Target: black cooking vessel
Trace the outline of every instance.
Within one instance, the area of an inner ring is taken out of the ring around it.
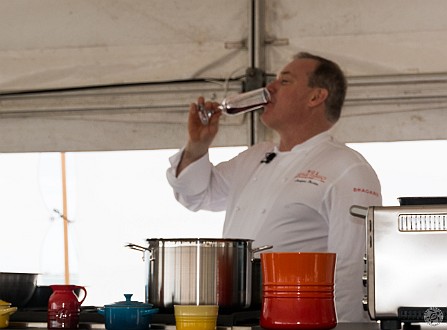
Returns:
[[[447,197],[433,196],[435,197],[399,197],[398,199],[399,203],[401,206],[414,205],[434,205],[447,204]]]
[[[12,306],[20,308],[25,306],[31,298],[34,292],[36,287],[37,279],[38,274],[30,273],[18,273],[0,272],[0,299],[7,302],[11,303]]]
[[[255,258],[252,262],[252,281],[251,300],[251,304],[250,309],[252,309],[257,310],[261,308],[262,302],[262,276],[261,261],[259,258]]]

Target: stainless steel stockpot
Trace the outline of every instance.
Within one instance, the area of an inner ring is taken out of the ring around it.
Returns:
[[[248,308],[251,302],[252,276],[252,262],[254,253],[271,248],[271,246],[264,246],[252,250],[252,240],[240,239],[212,239],[183,238],[179,239],[147,239],[148,247],[143,247],[133,244],[127,244],[129,248],[144,251],[147,269],[146,288],[146,302],[151,303],[161,308],[171,309],[176,304],[199,304],[208,305],[217,304],[220,308],[236,310]]]

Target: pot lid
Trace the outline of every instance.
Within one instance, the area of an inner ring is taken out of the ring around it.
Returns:
[[[136,308],[144,308],[148,309],[153,307],[153,304],[150,304],[136,301],[132,301],[131,298],[133,294],[124,294],[126,300],[124,301],[117,302],[109,305],[105,305],[105,307],[114,308],[124,308],[122,307],[129,308],[127,307]]]

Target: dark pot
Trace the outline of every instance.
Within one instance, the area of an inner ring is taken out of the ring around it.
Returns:
[[[262,300],[262,277],[261,260],[256,258],[257,259],[253,259],[252,264],[252,283],[251,300],[251,304],[250,308],[252,309],[256,309],[256,310],[261,308]]]
[[[434,205],[447,204],[447,197],[440,197],[434,196],[436,197],[399,197],[398,199],[399,203],[401,206],[412,205]]]
[[[34,308],[38,307],[47,308],[48,306],[48,302],[49,298],[53,292],[52,288],[49,286],[37,286],[35,289],[34,293],[29,301],[26,305],[26,307],[30,307]]]
[[[20,308],[25,306],[31,298],[34,292],[36,287],[37,279],[38,274],[30,273],[14,273],[0,272],[0,299],[10,303],[13,306]]]

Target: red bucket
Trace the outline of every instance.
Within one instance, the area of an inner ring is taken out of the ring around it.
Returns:
[[[335,253],[291,252],[261,253],[261,259],[263,282],[262,310],[260,322],[261,327],[267,329],[330,329],[335,327],[337,323],[334,301],[334,278],[336,257]]]

